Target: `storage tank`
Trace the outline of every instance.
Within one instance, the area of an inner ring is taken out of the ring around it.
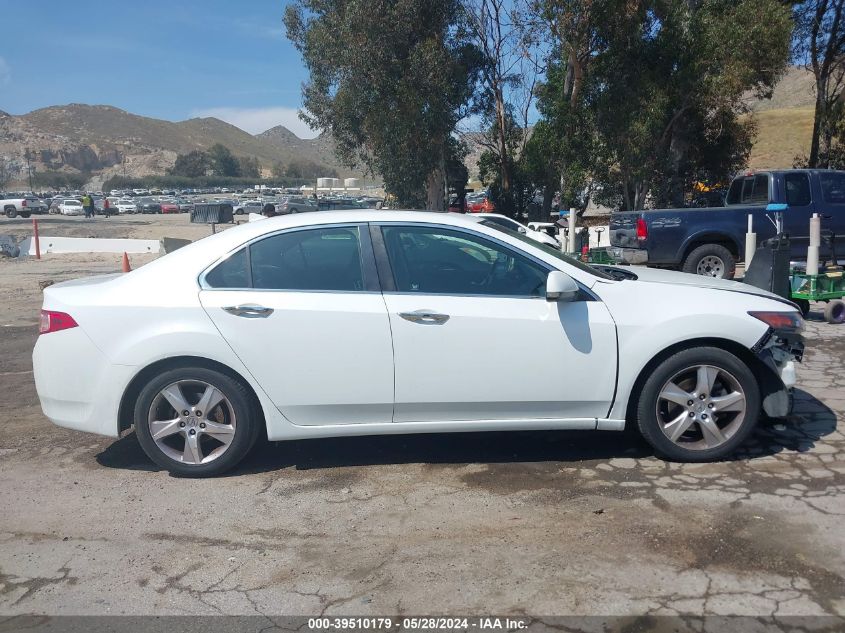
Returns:
[[[337,178],[333,178],[331,179],[332,183],[331,185],[333,189],[339,189],[342,187],[342,183],[341,179]]]
[[[331,188],[333,183],[333,178],[322,177],[317,179],[317,187],[322,189],[323,188]]]
[[[344,188],[351,188],[356,189],[360,188],[360,180],[357,178],[345,178],[344,181]]]

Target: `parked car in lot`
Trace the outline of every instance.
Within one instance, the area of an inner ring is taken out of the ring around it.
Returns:
[[[725,457],[744,442],[763,410],[772,417],[788,414],[795,362],[802,356],[802,318],[793,303],[744,284],[646,268],[592,267],[490,221],[437,213],[358,210],[284,216],[241,225],[192,243],[133,271],[55,284],[45,289],[39,336],[33,354],[34,378],[44,414],[58,425],[115,437],[133,424],[143,449],[159,466],[185,476],[217,475],[239,463],[264,431],[271,441],[332,436],[438,432],[570,429],[622,430],[628,424],[635,426],[662,457],[701,462]]]
[[[180,206],[176,202],[172,201],[161,201],[159,207],[160,205],[160,211],[162,214],[169,213],[180,213],[181,211]]]
[[[137,212],[137,206],[134,200],[130,198],[123,198],[118,201],[116,206],[119,213],[124,214],[133,214]]]
[[[280,204],[276,205],[277,213],[284,215],[285,214],[290,214],[311,211],[318,211],[318,206],[317,201],[309,198],[301,197],[286,197]]]
[[[69,216],[84,215],[84,209],[80,200],[69,198],[63,200],[59,205],[58,209],[60,214]]]
[[[32,214],[42,214],[48,212],[48,206],[35,196],[24,196],[20,197],[12,197],[0,199],[0,208],[2,208],[4,215],[9,218],[14,218],[19,215],[24,218],[28,218]]]
[[[137,213],[146,214],[157,214],[162,212],[161,204],[151,198],[141,198],[136,202]]]
[[[475,194],[467,196],[466,200],[467,212],[470,213],[489,213],[495,211],[495,205],[486,194]]]
[[[240,215],[252,213],[256,213],[261,214],[264,204],[265,203],[253,200],[248,200],[234,206],[234,215]]]
[[[821,214],[823,227],[836,233],[836,246],[839,253],[845,252],[845,172],[828,170],[788,170],[747,173],[734,179],[728,191],[724,207],[664,209],[616,213],[611,216],[609,230],[611,243],[617,257],[625,263],[645,264],[678,269],[691,273],[722,278],[733,278],[737,262],[745,259],[745,238],[748,214],[752,216],[758,243],[775,235],[774,224],[767,217],[767,205],[771,203],[786,203],[789,209],[783,213],[785,231],[790,237],[793,259],[806,259],[809,234],[809,220],[813,213]]]
[[[557,249],[561,249],[561,244],[556,238],[544,231],[537,231],[501,214],[479,213],[474,217],[480,217],[511,230],[522,234],[534,240]]]

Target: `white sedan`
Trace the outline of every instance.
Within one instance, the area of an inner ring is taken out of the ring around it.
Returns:
[[[558,249],[561,247],[560,242],[554,237],[543,231],[534,230],[534,229],[508,217],[500,214],[486,213],[475,213],[469,217],[484,218],[491,222],[498,224],[513,231],[523,234],[536,241]]]
[[[357,210],[282,216],[234,227],[184,247],[131,272],[69,281],[45,288],[39,338],[33,353],[35,384],[46,416],[58,425],[114,437],[132,426],[149,458],[174,473],[191,476],[217,475],[241,461],[261,434],[273,441],[334,436],[435,432],[558,429],[622,430],[628,424],[635,426],[662,457],[699,462],[721,458],[735,450],[751,432],[762,410],[771,416],[787,415],[797,361],[803,352],[801,316],[794,305],[764,291],[735,282],[659,270],[588,266],[494,223],[454,214]]]
[[[64,199],[58,206],[59,213],[63,215],[75,216],[84,214],[84,209],[81,201],[74,199]]]
[[[128,198],[124,198],[119,200],[116,205],[119,213],[124,214],[129,214],[136,213],[137,209],[137,206],[134,200]]]

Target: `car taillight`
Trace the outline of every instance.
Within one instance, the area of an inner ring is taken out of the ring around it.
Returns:
[[[636,226],[636,236],[638,240],[643,240],[647,239],[648,235],[648,228],[646,222],[644,218],[638,218]]]
[[[22,207],[26,207],[27,206],[27,202],[24,198],[24,200],[22,200],[22,204],[21,205]]]
[[[53,311],[41,310],[39,326],[39,334],[43,334],[55,332],[72,328],[78,326],[77,322],[68,313]]]

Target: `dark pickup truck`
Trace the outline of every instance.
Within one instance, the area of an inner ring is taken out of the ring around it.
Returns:
[[[731,184],[722,207],[664,209],[614,213],[611,217],[609,229],[612,252],[623,263],[679,269],[690,273],[727,278],[733,278],[736,263],[745,259],[745,238],[749,214],[753,216],[753,227],[758,243],[775,235],[775,225],[766,209],[770,203],[789,205],[783,214],[784,230],[790,237],[793,259],[806,259],[810,217],[817,212],[822,218],[822,232],[833,232],[838,255],[845,253],[845,171],[819,170],[788,170],[783,171],[761,171],[736,177]]]

